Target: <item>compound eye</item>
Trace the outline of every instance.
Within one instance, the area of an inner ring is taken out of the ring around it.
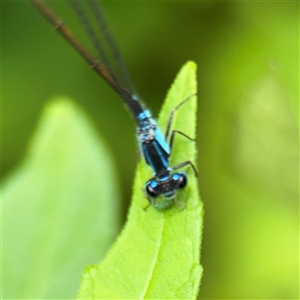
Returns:
[[[158,186],[158,182],[155,180],[149,180],[151,181],[147,182],[145,189],[148,196],[154,198],[160,195],[159,187]]]
[[[173,177],[172,175],[174,181],[176,182],[177,186],[178,189],[182,189],[186,187],[187,183],[187,176],[183,173],[175,173],[174,175],[173,173]]]

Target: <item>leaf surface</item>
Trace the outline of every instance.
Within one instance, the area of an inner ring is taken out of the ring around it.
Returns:
[[[197,179],[191,167],[184,167],[190,181],[184,191],[178,194],[180,201],[186,200],[186,208],[181,211],[174,205],[170,210],[159,211],[151,206],[145,210],[148,202],[143,193],[143,188],[146,181],[153,176],[152,171],[142,160],[138,167],[135,179],[133,199],[126,226],[118,239],[101,264],[87,268],[83,276],[82,285],[78,297],[80,299],[196,299],[202,274],[202,268],[200,264],[200,246],[201,242],[203,209],[198,190]],[[181,70],[169,92],[158,120],[161,128],[165,128],[170,112],[181,102],[188,97],[196,93],[196,65],[192,62],[188,62]],[[192,137],[196,137],[196,115],[197,105],[196,96],[192,96],[175,114],[172,129],[177,129]],[[171,167],[187,160],[196,161],[196,151],[195,142],[177,134],[175,141],[171,159]]]
[[[76,296],[82,270],[91,262],[98,263],[113,241],[119,229],[119,221],[118,208],[119,198],[113,162],[108,150],[102,140],[95,134],[94,130],[84,114],[71,101],[61,98],[54,101],[47,106],[42,116],[28,152],[21,166],[4,182],[2,193],[3,198],[2,215],[2,247],[3,297],[11,299],[68,299]]]

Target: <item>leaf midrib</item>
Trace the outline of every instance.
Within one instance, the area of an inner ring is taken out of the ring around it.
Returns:
[[[157,250],[154,256],[153,262],[149,273],[148,279],[146,280],[144,289],[139,299],[145,299],[145,295],[147,294],[152,281],[154,272],[157,265],[159,254],[160,254],[161,246],[162,239],[165,226],[165,218],[164,216],[160,219],[162,220],[161,229],[159,236],[159,239],[157,245]]]

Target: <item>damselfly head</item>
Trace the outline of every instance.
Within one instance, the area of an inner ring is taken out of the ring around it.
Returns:
[[[146,184],[145,190],[147,195],[150,199],[153,206],[158,209],[161,210],[168,208],[172,203],[176,196],[177,190],[180,190],[186,187],[187,183],[187,176],[182,172],[177,172],[179,173],[174,173],[164,177],[154,178],[150,179]]]

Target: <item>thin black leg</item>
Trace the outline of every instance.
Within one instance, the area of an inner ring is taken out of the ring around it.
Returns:
[[[175,136],[175,133],[177,133],[187,138],[192,141],[195,141],[195,139],[190,137],[184,133],[178,130],[173,130],[171,134],[171,136],[169,146],[172,151],[172,148]]]
[[[198,177],[198,173],[195,167],[191,161],[186,161],[184,162],[183,162],[173,167],[174,170],[177,169],[181,168],[187,165],[190,165],[193,169],[194,172],[197,177]]]
[[[179,109],[180,107],[194,96],[197,94],[195,93],[191,95],[190,95],[184,100],[177,105],[171,112],[167,123],[165,135],[165,139],[167,142],[169,134],[175,111]]]
[[[146,195],[145,194],[144,192],[144,197],[148,200],[148,204],[142,209],[145,211],[149,208],[152,203],[150,198]]]

